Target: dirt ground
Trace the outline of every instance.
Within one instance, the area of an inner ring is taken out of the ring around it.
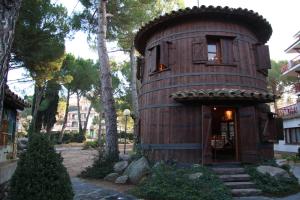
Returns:
[[[76,176],[87,167],[92,165],[93,161],[96,157],[99,151],[95,150],[82,150],[82,146],[78,145],[74,146],[56,146],[56,150],[61,153],[61,154],[64,159],[63,163],[67,170],[71,178]],[[129,184],[121,185],[102,180],[98,180],[84,179],[84,181],[99,186],[103,188],[115,190],[119,192],[124,192],[134,187],[134,186]]]

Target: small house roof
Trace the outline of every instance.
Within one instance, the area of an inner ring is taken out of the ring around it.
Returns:
[[[199,90],[193,90],[179,91],[171,94],[170,97],[179,102],[189,101],[214,100],[230,100],[249,101],[261,102],[264,103],[273,102],[279,97],[275,95],[270,93],[260,92],[252,90],[229,89],[227,89],[223,88],[225,89],[221,89]]]
[[[170,26],[183,21],[199,19],[216,19],[226,21],[232,21],[240,23],[252,30],[253,32],[261,43],[266,43],[269,39],[272,33],[272,28],[269,22],[264,18],[256,12],[247,9],[237,8],[222,7],[218,6],[217,7],[211,6],[200,6],[202,7],[197,7],[182,9],[177,10],[179,11],[173,11],[164,15],[160,16],[149,22],[142,27],[140,29],[136,35],[135,40],[135,46],[138,51],[143,55],[146,43],[150,36],[155,32],[168,26]]]
[[[31,105],[23,99],[13,92],[11,91],[7,85],[5,85],[5,94],[4,103],[5,103],[17,109],[23,110],[26,107],[30,107]]]

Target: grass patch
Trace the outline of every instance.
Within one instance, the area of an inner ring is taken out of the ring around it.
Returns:
[[[93,148],[91,149],[95,149],[99,147],[99,145],[98,141],[88,141],[84,142],[83,150],[89,149]]]
[[[146,179],[140,184],[135,188],[130,191],[130,193],[140,198],[143,198],[149,200],[183,200],[181,199],[190,200],[231,200],[232,198],[229,190],[211,171],[204,167],[198,167],[179,169],[174,166],[170,166],[162,164],[152,169],[152,175]],[[191,181],[188,177],[188,174],[195,173],[200,172],[204,174],[199,178]]]
[[[257,166],[246,166],[245,168],[248,173],[251,177],[251,181],[255,182],[256,186],[260,189],[266,194],[270,196],[284,196],[296,193],[300,191],[300,189],[299,184],[297,179],[293,174],[289,172],[289,168],[287,167],[282,168],[286,170],[287,170],[291,178],[281,177],[277,178],[273,177],[268,174],[263,174],[258,172],[256,169]]]

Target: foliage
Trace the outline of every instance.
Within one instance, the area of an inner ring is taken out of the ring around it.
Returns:
[[[41,102],[37,117],[36,130],[39,131],[43,127],[48,131],[46,132],[50,132],[50,131],[56,122],[56,116],[58,107],[59,99],[59,91],[61,87],[60,86],[55,80],[51,80],[47,83],[44,96],[42,102]]]
[[[33,134],[32,138],[30,139],[27,151],[21,155],[17,168],[11,180],[11,188],[9,193],[10,199],[15,200],[73,200],[73,193],[70,178],[65,167],[62,165],[63,160],[60,154],[56,153],[54,147],[50,143],[47,136],[39,134]]]
[[[77,131],[73,131],[71,132],[67,132],[67,133],[63,135],[62,143],[81,143],[85,141],[86,140],[85,136],[81,134]],[[60,132],[52,132],[51,134],[50,132],[51,138],[51,140],[53,144],[58,144],[58,140]]]
[[[86,141],[84,144],[83,149],[88,149],[93,148],[94,149],[99,147],[99,145],[98,141]]]
[[[64,45],[64,39],[69,31],[67,11],[63,6],[54,4],[49,0],[39,1],[41,0],[27,0],[22,3],[19,17],[16,26],[15,40],[13,45],[14,61],[20,65],[25,67],[29,70],[30,74],[35,81],[39,85],[43,84],[45,80],[51,80],[53,77],[55,72],[59,71],[64,55],[65,46]]]
[[[153,168],[153,174],[130,192],[138,197],[153,200],[159,199],[162,200],[183,200],[181,199],[190,200],[228,200],[232,199],[230,192],[223,184],[211,171],[204,167],[198,167],[179,169],[173,166],[163,165],[165,164],[161,164]],[[194,173],[199,172],[203,173],[203,176],[197,179],[193,180],[188,179],[188,174]]]
[[[273,60],[271,62],[272,67],[268,70],[267,85],[269,91],[274,94],[280,96],[284,93],[287,86],[290,86],[297,81],[297,78],[288,76],[282,76],[281,69],[282,66],[287,64],[287,61],[279,61],[277,62]],[[277,101],[275,101],[274,105],[276,114],[278,112],[277,103]]]
[[[140,27],[150,20],[156,17],[161,14],[168,12],[173,9],[180,7],[184,7],[184,0],[145,0],[141,1],[133,0],[121,0],[117,1],[110,1],[107,6],[107,12],[114,16],[108,18],[108,31],[107,29],[108,38],[111,42],[117,40],[120,47],[121,47],[125,50],[130,48],[132,45],[133,39],[136,32]],[[97,33],[97,22],[95,12],[97,9],[97,1],[87,0],[80,0],[80,1],[84,8],[81,12],[74,14],[72,21],[72,27],[77,30],[79,29],[89,33],[89,38],[93,40],[93,36]]]
[[[108,174],[112,172],[113,172],[113,166],[116,161],[119,159],[108,155],[106,155],[100,148],[98,157],[95,159],[93,165],[88,167],[83,171],[81,173],[79,176],[85,178],[92,178],[101,179],[105,177]]]
[[[256,166],[246,166],[246,170],[251,177],[252,181],[254,181],[258,188],[262,190],[266,194],[278,196],[282,196],[298,192],[300,191],[298,180],[293,174],[289,172],[290,177],[292,178],[280,177],[278,178],[272,177],[268,174],[264,174],[260,173],[256,170]]]

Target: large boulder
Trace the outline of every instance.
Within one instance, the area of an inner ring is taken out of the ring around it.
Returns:
[[[282,177],[290,178],[290,174],[289,176],[288,172],[281,168],[271,166],[261,165],[256,168],[257,171],[263,174],[268,174],[273,177],[277,178]]]
[[[115,180],[116,185],[117,184],[125,184],[128,180],[129,177],[127,175],[124,175],[119,177]]]
[[[126,169],[128,165],[128,161],[122,161],[115,163],[114,167],[113,167],[115,172],[119,173],[120,174]]]
[[[104,177],[104,180],[108,181],[113,182],[120,176],[118,173],[112,173],[108,174],[108,175]]]
[[[150,167],[148,162],[146,158],[144,157],[141,158],[137,160],[132,162],[127,168],[124,173],[124,175],[128,175],[130,182],[134,184],[138,184],[142,178],[146,175],[150,173]]]

